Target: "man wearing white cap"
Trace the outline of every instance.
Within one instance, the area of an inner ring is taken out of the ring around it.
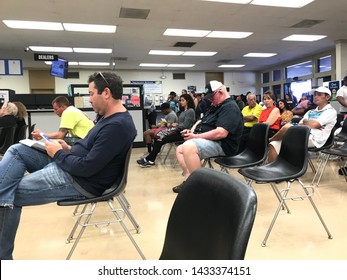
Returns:
[[[309,138],[308,147],[315,147],[319,148],[323,146],[327,140],[336,122],[337,114],[336,110],[331,106],[328,102],[331,96],[331,92],[328,88],[324,87],[319,87],[314,90],[314,97],[313,101],[318,106],[314,109],[307,111],[301,120],[300,119],[299,125],[305,125],[311,127]],[[288,123],[281,128],[273,137],[268,140],[270,141],[269,145],[268,162],[274,161],[277,157],[279,153],[283,136],[288,129],[292,124]]]
[[[177,148],[176,153],[178,161],[183,171],[186,180],[192,172],[201,167],[201,160],[207,158],[226,155],[227,156],[235,155],[237,152],[243,129],[244,124],[242,115],[240,110],[236,104],[231,98],[224,85],[220,81],[213,80],[208,83],[205,88],[205,99],[211,100],[211,107],[204,115],[202,119],[195,123],[191,130],[186,129],[181,132],[184,137],[185,142]],[[172,189],[177,193],[184,187],[184,182]]]

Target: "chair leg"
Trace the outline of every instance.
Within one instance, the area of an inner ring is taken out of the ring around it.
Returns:
[[[114,207],[112,203],[112,200],[108,200],[108,202],[107,202],[112,212],[121,225],[123,229],[126,233],[129,238],[140,255],[143,260],[147,260],[146,259],[144,255],[134,239],[130,233],[128,229],[122,219],[119,215],[115,208]]]
[[[137,233],[140,233],[141,230],[139,225],[132,214],[127,206],[127,205],[124,200],[125,198],[125,196],[123,194],[119,196],[116,196],[117,201],[118,201],[122,208],[125,213],[133,225]]]
[[[328,161],[330,157],[330,155],[326,154],[320,153],[320,157],[319,155],[317,162],[318,160],[318,166],[311,183],[311,185],[315,185],[318,187],[320,181],[326,167]],[[317,181],[316,182],[317,175],[318,177]]]
[[[333,238],[323,219],[314,202],[312,198],[313,193],[310,194],[306,187],[304,185],[299,179],[298,181],[300,185],[301,185],[309,200],[315,211],[321,222],[327,233],[329,239],[331,239]]]
[[[276,196],[279,201],[280,203],[282,199],[280,192],[277,187],[276,184],[272,183],[271,182],[271,186]],[[290,214],[291,213],[285,201],[283,201],[282,210],[285,210],[286,209],[288,214]]]
[[[163,161],[163,164],[166,164],[166,161],[171,151],[174,144],[175,143],[169,143],[168,142],[169,146],[168,150]]]
[[[266,245],[267,240],[271,232],[277,218],[279,213],[283,207],[283,206],[285,203],[284,199],[285,200],[289,192],[291,183],[288,180],[287,184],[287,188],[283,190],[283,195],[282,197],[275,185],[275,188],[279,194],[280,198],[280,203],[277,209],[270,225],[268,230],[262,243],[262,246],[265,247]]]
[[[92,203],[92,205],[91,209],[87,215],[87,216],[83,224],[81,224],[81,228],[75,241],[66,259],[67,260],[69,260],[71,257],[81,238],[91,218],[97,204],[98,203]],[[78,219],[78,220],[75,225],[74,228],[77,227],[78,224],[82,217],[81,214]],[[76,229],[73,229],[73,233],[75,230]]]
[[[88,205],[89,204],[85,204],[83,207],[83,208],[74,225],[66,241],[67,244],[70,243],[70,242],[73,238],[75,232],[83,216],[82,214],[84,213]],[[75,215],[75,210],[73,214]],[[78,206],[79,205],[75,206],[78,207]],[[76,208],[75,209],[76,211]]]

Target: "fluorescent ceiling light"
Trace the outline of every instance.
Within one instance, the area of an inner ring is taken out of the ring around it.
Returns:
[[[247,4],[251,2],[251,0],[201,0],[204,1],[217,2],[226,3],[230,3],[243,4]]]
[[[164,64],[148,63],[142,63],[138,65],[141,67],[165,67],[169,64]]]
[[[107,33],[115,33],[116,31],[116,26],[110,25],[100,25],[88,24],[68,23],[63,23],[64,29],[67,31],[84,32],[88,32]]]
[[[73,48],[73,51],[77,53],[105,53],[107,54],[112,53],[112,49],[100,48]]]
[[[222,68],[240,68],[246,66],[244,65],[243,65],[239,64],[241,65],[233,64],[223,64],[225,65],[220,65],[217,67]]]
[[[300,8],[305,6],[310,3],[314,1],[315,0],[254,0],[249,3],[253,5],[272,6],[280,7],[295,8]]]
[[[216,52],[211,52],[195,51],[186,51],[181,55],[186,56],[212,56],[218,53]]]
[[[201,30],[183,29],[177,29],[167,28],[163,35],[170,36],[176,36],[195,37],[203,37],[207,35],[207,34],[211,32],[210,30]]]
[[[50,47],[34,46],[29,46],[29,47],[32,51],[43,52],[73,52],[72,48],[68,47]]]
[[[78,62],[68,61],[68,65],[70,66],[74,66],[78,65]],[[50,65],[52,64],[52,61],[45,61],[45,64]]]
[[[151,55],[168,55],[179,56],[183,54],[185,52],[181,51],[174,51],[158,50],[150,50],[149,53]]]
[[[328,36],[324,35],[304,35],[294,34],[292,35],[287,37],[282,39],[282,40],[287,41],[305,41],[310,42],[320,40]]]
[[[277,53],[249,53],[242,56],[246,57],[271,57],[277,55]]]
[[[253,32],[244,32],[226,31],[213,31],[206,36],[206,37],[217,38],[231,38],[238,39],[245,38],[253,34]]]
[[[167,67],[174,67],[178,68],[181,67],[186,68],[193,67],[196,65],[194,64],[168,64]]]
[[[57,22],[49,22],[33,21],[29,21],[11,20],[3,20],[4,24],[8,26],[9,28],[24,29],[46,30],[53,30],[57,31],[64,30],[62,24]]]
[[[301,8],[314,1],[315,0],[252,0],[254,1],[248,0],[203,0],[201,1],[219,2],[223,3],[240,4],[250,4],[254,5],[271,6],[279,7],[296,8]]]
[[[79,62],[79,65],[82,66],[108,66],[111,64],[108,62]]]

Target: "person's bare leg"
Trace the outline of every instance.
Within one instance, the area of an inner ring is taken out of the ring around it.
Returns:
[[[181,145],[179,145],[176,150],[176,155],[179,165],[180,165],[183,172],[184,178],[188,172],[188,170],[185,163],[182,149],[183,144]]]
[[[271,141],[275,141],[282,140],[284,135],[288,129],[288,128],[292,126],[292,124],[288,123],[284,125],[273,137],[269,138],[270,143]]]
[[[152,143],[152,141],[155,137],[154,130],[150,129],[149,129],[145,131],[144,134],[144,139],[146,144],[148,144]]]
[[[268,163],[272,162],[276,159],[278,155],[275,149],[271,144],[271,142],[268,146]]]
[[[185,178],[186,180],[192,172],[201,167],[201,160],[198,151],[197,147],[193,141],[186,141],[182,146],[182,152],[185,164],[188,172],[184,174]]]

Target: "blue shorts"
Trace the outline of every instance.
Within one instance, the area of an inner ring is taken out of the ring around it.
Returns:
[[[200,159],[204,159],[212,157],[225,156],[225,154],[221,146],[221,142],[220,141],[216,141],[208,140],[200,138],[195,138],[190,140],[193,141],[197,147]]]

